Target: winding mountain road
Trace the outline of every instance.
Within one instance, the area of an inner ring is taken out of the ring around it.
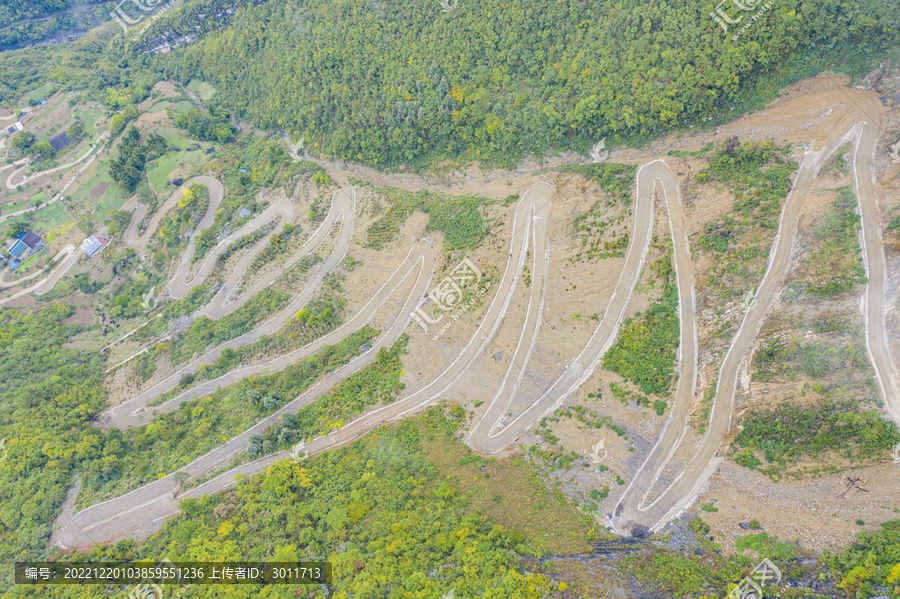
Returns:
[[[851,113],[838,122],[833,136],[817,151],[807,150],[781,214],[767,270],[730,344],[720,369],[706,433],[695,442],[687,442],[691,409],[696,392],[699,350],[693,269],[678,183],[664,160],[655,160],[638,168],[633,229],[623,269],[600,322],[586,345],[540,397],[506,421],[537,342],[546,295],[549,264],[548,227],[555,190],[547,181],[534,184],[516,205],[508,261],[495,293],[475,332],[453,361],[423,389],[369,412],[328,434],[304,444],[309,456],[344,445],[383,424],[403,418],[434,403],[453,386],[462,383],[503,326],[513,326],[520,334],[508,368],[482,417],[474,426],[467,442],[482,455],[501,452],[562,403],[586,381],[614,341],[643,266],[652,235],[656,191],[665,199],[673,247],[680,327],[675,400],[657,440],[618,501],[609,524],[617,534],[637,536],[658,532],[692,504],[722,459],[717,453],[732,427],[735,394],[741,368],[790,269],[796,243],[800,210],[824,162],[846,143],[854,143],[853,179],[863,226],[860,236],[868,279],[864,299],[867,345],[889,416],[900,423],[900,376],[886,340],[885,315],[886,266],[872,169],[879,128]],[[250,436],[277,422],[280,415],[311,403],[334,386],[375,359],[378,347],[385,347],[398,338],[429,288],[436,257],[430,241],[421,239],[376,295],[351,320],[335,331],[298,350],[264,364],[239,368],[213,381],[205,382],[152,410],[162,412],[248,376],[281,369],[360,328],[391,299],[414,272],[417,276],[397,315],[371,349],[328,376],[281,410],[180,470],[189,481],[199,479],[224,466],[247,447]],[[88,547],[130,536],[141,538],[159,529],[163,521],[179,512],[174,494],[179,486],[173,474],[115,499],[60,518],[61,528],[52,539],[59,548]],[[141,395],[105,413],[106,426],[126,426],[140,423],[151,400],[174,387],[181,375],[218,356],[219,347]],[[344,191],[335,192],[329,217],[303,248],[321,243],[339,218],[343,225],[333,255],[343,256],[342,240],[352,235],[352,198]],[[223,473],[182,494],[179,499],[217,492],[233,486],[235,474],[252,475],[289,455],[281,451]],[[507,310],[516,296],[528,258],[531,276],[523,324],[507,322]],[[178,296],[206,276],[211,255],[187,283],[189,257],[184,258],[169,289]],[[290,218],[273,205],[272,212],[253,224],[258,227],[268,218]],[[313,277],[300,296],[311,294],[321,280]],[[255,282],[243,296],[250,297],[256,288]],[[271,327],[282,326],[277,317]]]
[[[72,244],[67,244],[57,254],[53,260],[58,261],[62,260],[50,274],[33,285],[0,299],[0,306],[30,293],[42,295],[50,291],[57,283],[79,259],[77,248]],[[44,269],[12,282],[0,282],[0,288],[19,286],[22,283],[43,274],[47,269]]]
[[[15,190],[17,186],[24,185],[40,177],[52,174],[59,171],[66,170],[88,159],[91,161],[98,155],[100,150],[110,136],[110,131],[104,131],[87,149],[83,155],[70,163],[56,167],[30,175],[17,182],[12,181],[21,171],[24,167],[14,170],[6,179],[6,187],[10,190]]]
[[[186,483],[204,478],[207,474],[228,464],[246,449],[251,436],[262,433],[264,429],[278,422],[282,414],[296,411],[314,401],[347,377],[375,361],[380,347],[388,347],[399,338],[412,314],[429,288],[435,261],[435,251],[430,241],[422,240],[415,244],[403,262],[370,302],[386,303],[409,277],[415,276],[412,288],[389,328],[377,338],[370,349],[326,377],[300,396],[257,424],[174,473],[112,500],[93,505],[71,516],[62,513],[57,522],[60,527],[51,538],[51,543],[63,549],[91,547],[98,543],[109,543],[126,536],[142,538],[158,530],[166,519],[178,513],[177,501],[185,498],[196,497],[226,489],[235,484],[234,476],[238,473],[253,474],[258,473],[272,462],[283,457],[270,456],[231,470],[184,493],[175,500],[175,493],[182,485],[177,479],[183,476]]]
[[[488,344],[502,321],[512,298],[520,269],[511,266],[523,264],[536,228],[546,228],[546,220],[540,221],[555,190],[548,183],[539,183],[532,187],[520,201],[517,208],[509,262],[478,334],[472,338],[456,359],[433,381],[420,391],[394,403],[369,412],[329,435],[312,440],[307,446],[310,455],[345,444],[386,422],[430,404],[467,372],[472,363]],[[399,337],[409,322],[413,312],[421,303],[430,285],[436,255],[430,241],[423,240],[416,243],[405,260],[367,306],[379,299],[383,305],[413,269],[419,271],[415,284],[389,329],[380,336],[371,349],[335,372],[264,421],[181,469],[193,480],[227,464],[235,455],[245,450],[251,435],[257,434],[288,410],[293,412],[310,403],[344,379],[374,361],[379,347],[387,346]],[[113,500],[92,506],[73,515],[62,514],[58,522],[60,528],[52,537],[51,542],[61,548],[84,548],[128,536],[142,537],[158,529],[163,520],[179,512],[173,494],[177,486],[174,473]],[[229,488],[235,484],[234,477],[237,473],[252,474],[260,472],[273,462],[284,458],[287,452],[280,452],[228,471],[183,494],[181,498],[199,496]]]
[[[316,251],[327,239],[337,223],[342,224],[335,245],[326,259],[315,267],[302,290],[280,313],[247,333],[217,346],[182,367],[165,379],[133,398],[103,413],[98,421],[104,428],[136,426],[149,421],[147,412],[162,413],[176,408],[185,400],[210,393],[221,386],[233,383],[238,371],[244,376],[280,370],[318,350],[322,345],[316,342],[272,361],[240,369],[194,387],[160,406],[148,409],[148,404],[161,395],[177,387],[184,375],[196,372],[200,366],[215,361],[225,348],[237,349],[277,332],[292,317],[310,301],[326,276],[336,268],[344,258],[351,241],[355,216],[354,191],[341,189],[333,193],[331,207],[324,220],[303,246],[284,261],[259,277],[236,300],[231,297],[255,257],[269,243],[266,237],[243,254],[226,282],[211,302],[196,314],[218,319],[234,311],[305,257]],[[216,263],[217,257],[234,241],[258,229],[279,215],[284,223],[293,218],[293,209],[287,201],[278,200],[258,216],[217,244],[190,282],[186,282],[194,250],[193,237],[169,286],[169,294],[182,298],[195,286],[201,284]],[[176,192],[154,217],[143,234],[138,235],[135,228],[146,212],[146,206],[139,204],[126,235],[126,242],[132,247],[144,249],[169,208],[177,204],[180,194]],[[210,191],[210,206],[198,227],[198,233],[211,224],[212,218],[223,196],[224,190],[218,181],[209,177],[198,177],[188,182],[205,185]],[[361,312],[350,322],[357,323],[366,319]],[[342,328],[344,335],[363,326],[365,322],[352,329]],[[336,331],[327,337],[333,344]]]
[[[874,191],[874,177],[871,171],[878,131],[871,123],[844,119],[837,130],[845,133],[833,136],[819,151],[809,150],[801,163],[796,179],[783,208],[766,272],[722,363],[706,433],[696,448],[682,444],[687,426],[686,414],[680,429],[667,429],[689,402],[689,395],[678,393],[674,411],[645,462],[629,484],[613,513],[611,528],[620,535],[641,535],[658,532],[692,504],[723,458],[717,456],[718,451],[732,427],[735,394],[742,365],[789,272],[796,244],[800,210],[823,164],[845,143],[854,142],[854,183],[862,220],[861,240],[868,278],[864,300],[868,348],[890,417],[899,423],[897,374],[886,339],[884,298],[885,264],[880,222]],[[671,462],[678,465],[673,469],[678,473],[668,485],[660,484],[664,468]],[[686,325],[682,311],[682,327]]]

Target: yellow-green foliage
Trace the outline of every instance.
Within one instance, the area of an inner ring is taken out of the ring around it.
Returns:
[[[413,164],[424,157],[463,154],[474,159],[502,159],[512,163],[527,152],[574,146],[583,153],[604,136],[642,136],[667,131],[772,97],[786,71],[810,70],[846,59],[854,62],[896,36],[897,25],[890,3],[862,0],[855,11],[841,10],[839,0],[778,1],[749,34],[733,40],[716,26],[708,5],[681,0],[653,4],[644,2],[574,2],[511,0],[499,3],[470,3],[444,15],[437,5],[413,1],[340,3],[330,0],[267,2],[235,15],[234,26],[160,59],[177,79],[200,78],[220,90],[216,98],[260,127],[296,131],[331,156],[382,164]]]
[[[334,574],[329,596],[335,598],[377,596],[389,587],[393,597],[439,599],[454,589],[455,597],[482,597],[488,599],[540,599],[558,587],[541,575],[528,573],[517,561],[523,546],[503,528],[472,511],[467,496],[448,483],[421,454],[417,423],[407,421],[394,427],[382,427],[349,446],[310,458],[301,465],[285,460],[273,464],[262,475],[239,481],[234,491],[182,502],[183,513],[166,524],[164,530],[139,547],[126,540],[112,550],[94,549],[88,557],[115,556],[125,559],[213,560],[221,558],[266,561],[327,560],[333,562]],[[322,590],[317,587],[236,585],[228,588],[229,597],[324,598]],[[78,598],[78,586],[57,586],[31,596]],[[192,596],[213,597],[222,587],[192,586]],[[9,597],[25,596],[19,586]]]

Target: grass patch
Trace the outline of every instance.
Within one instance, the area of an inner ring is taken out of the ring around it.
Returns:
[[[754,369],[753,378],[760,381],[771,381],[777,378],[796,379],[796,375],[801,372],[812,379],[820,379],[829,375],[840,374],[845,371],[849,375],[855,370],[867,368],[868,364],[865,348],[860,344],[851,343],[843,345],[831,344],[815,341],[807,341],[798,336],[788,341],[780,340],[768,341],[761,346],[754,356]]]
[[[782,158],[783,151],[769,142],[760,143],[748,142],[740,146],[734,138],[709,157],[709,166],[698,174],[697,182],[701,184],[716,182],[728,189],[735,197],[732,209],[720,218],[705,225],[697,239],[697,245],[701,251],[712,255],[713,263],[704,285],[718,294],[720,302],[727,304],[752,289],[765,270],[770,246],[776,230],[783,201],[787,196],[791,187],[791,176],[796,166]],[[725,335],[734,327],[730,326],[721,332]]]
[[[130,195],[123,187],[113,182],[111,177],[105,172],[100,178],[99,182],[104,183],[110,183],[109,187],[103,193],[98,204],[92,207],[93,212],[92,217],[94,222],[103,222],[108,216],[122,207]]]
[[[857,285],[867,283],[859,241],[860,216],[856,214],[856,199],[850,186],[846,186],[838,190],[839,196],[829,211],[819,219],[812,236],[810,254],[803,265],[808,274],[801,283],[799,291],[815,298],[826,298],[853,290]]]
[[[209,100],[216,93],[216,89],[209,83],[197,80],[191,80],[188,85],[188,89],[198,96],[203,101]]]
[[[760,558],[765,557],[775,561],[783,561],[795,557],[797,550],[795,546],[789,543],[779,541],[776,536],[770,536],[765,532],[761,532],[747,535],[736,540],[736,546],[737,550],[742,552],[751,551],[755,552]]]
[[[444,251],[464,250],[478,244],[488,232],[488,226],[484,213],[486,207],[493,202],[489,199],[478,196],[469,196],[455,197],[421,191],[414,193],[394,189],[378,190],[384,195],[389,205],[386,213],[373,223],[367,231],[367,248],[382,249],[389,243],[396,239],[401,227],[409,216],[418,210],[429,215],[428,231],[440,231],[444,233]]]
[[[177,160],[172,157],[168,156],[158,161],[156,168],[148,172],[147,177],[149,182],[155,193],[162,195],[165,190],[165,183],[168,181],[171,174],[178,166]]]
[[[716,555],[697,555],[672,551],[658,551],[636,556],[627,556],[621,560],[621,568],[645,583],[650,583],[672,597],[699,597],[698,593],[707,592],[701,597],[723,596],[731,582],[741,579],[743,570],[750,564],[746,556],[736,556],[726,559]],[[691,522],[699,522],[705,526],[699,518]]]
[[[278,449],[287,449],[299,441],[327,434],[332,430],[341,428],[347,420],[364,412],[369,407],[377,405],[387,405],[393,402],[397,395],[405,386],[399,381],[402,371],[401,355],[405,352],[409,337],[405,334],[389,348],[379,348],[376,361],[344,380],[333,390],[323,395],[314,402],[301,408],[294,414],[284,414],[280,423],[268,429],[265,434],[251,437],[247,452],[247,458],[255,459]],[[358,345],[371,340],[372,336]]]
[[[36,211],[21,215],[15,218],[15,220],[28,220],[30,228],[42,231],[50,231],[71,220],[62,205],[59,202],[40,208]]]
[[[637,166],[612,163],[601,163],[584,165],[566,165],[560,169],[561,173],[574,172],[599,185],[607,196],[597,201],[586,211],[573,218],[571,226],[572,233],[580,245],[569,258],[570,262],[585,260],[590,261],[614,257],[623,257],[629,241],[629,232],[624,226],[624,220],[629,213]],[[603,219],[607,211],[620,212]],[[603,240],[606,233],[610,233],[611,240]]]
[[[464,416],[463,408],[456,406],[445,413],[433,410],[417,422],[423,457],[438,470],[441,479],[467,497],[472,510],[509,530],[513,539],[528,540],[529,545],[526,553],[534,555],[579,553],[589,550],[590,523],[566,504],[559,502],[543,482],[535,468],[529,461],[514,458],[482,459],[455,438]]]
[[[737,462],[753,469],[761,463],[754,453],[761,452],[768,463],[777,465],[776,470],[784,470],[799,458],[813,458],[828,459],[829,455],[837,455],[851,462],[857,462],[884,458],[886,450],[900,441],[900,432],[893,423],[882,418],[873,411],[860,411],[858,402],[828,400],[821,405],[806,407],[789,405],[781,406],[771,411],[765,410],[751,411],[742,423],[743,428],[736,438],[733,446],[745,448],[738,458]]]
[[[663,282],[663,296],[655,301],[646,312],[625,320],[622,324],[616,344],[603,357],[603,368],[617,373],[639,387],[643,393],[662,395],[668,393],[675,379],[673,370],[680,330],[677,315],[678,298],[671,257],[667,256],[657,260],[651,266]]]

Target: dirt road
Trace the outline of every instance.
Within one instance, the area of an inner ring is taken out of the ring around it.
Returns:
[[[178,471],[115,499],[91,506],[70,517],[63,512],[57,520],[58,528],[51,538],[51,544],[63,548],[87,548],[99,543],[111,543],[123,537],[143,538],[159,529],[164,520],[179,512],[174,494],[180,485],[177,478],[184,475],[186,483],[203,478],[210,472],[225,466],[246,449],[251,436],[259,434],[266,428],[277,423],[282,414],[295,411],[314,401],[344,379],[373,362],[380,348],[390,346],[403,332],[413,312],[418,306],[430,285],[435,262],[435,252],[430,240],[421,240],[414,245],[404,261],[378,294],[385,303],[410,276],[415,277],[413,285],[391,326],[376,341],[370,349],[343,367],[330,374],[299,397],[251,428],[197,459]],[[181,495],[178,499],[197,497],[229,488],[235,484],[234,477],[236,473],[256,474],[272,462],[285,456],[281,453],[233,469]]]
[[[327,258],[315,267],[302,291],[278,314],[249,332],[213,348],[139,395],[103,413],[98,422],[103,427],[125,428],[148,422],[152,417],[145,407],[153,400],[176,387],[184,375],[195,372],[201,365],[214,362],[225,348],[235,349],[255,342],[264,336],[274,334],[292,317],[309,302],[325,277],[337,267],[343,259],[351,242],[355,215],[354,191],[341,189],[333,194],[331,207],[323,222],[304,245],[280,265],[270,269],[236,299],[231,298],[231,293],[239,284],[256,255],[269,242],[265,238],[242,256],[223,288],[210,303],[196,314],[216,319],[231,313],[245,303],[251,297],[316,249],[326,240],[336,223],[342,223],[334,248]],[[216,262],[216,258],[232,242],[264,225],[278,215],[287,223],[293,213],[285,201],[277,203],[218,244],[189,283],[185,282],[191,261],[184,257],[170,287],[179,298],[185,295],[195,286],[200,284]],[[166,212],[177,203],[181,193],[175,193],[153,218],[146,231],[140,237],[135,230],[147,208],[140,204],[125,237],[131,247],[144,248]],[[175,408],[189,398],[210,393],[221,386],[233,383],[240,375],[234,372],[194,387],[163,405],[152,409],[152,413],[161,413]],[[318,350],[321,345],[316,342],[271,362],[239,370],[245,377],[269,367],[270,372],[281,369]],[[220,183],[210,177],[197,177],[187,183],[197,182],[210,188],[210,203],[207,216],[215,213],[224,193]],[[213,222],[205,216],[198,227],[198,232]],[[193,237],[185,255],[193,256]],[[328,337],[334,343],[334,333]],[[365,322],[350,331],[360,328]]]
[[[783,208],[765,275],[724,358],[719,374],[708,427],[697,448],[681,443],[688,425],[686,419],[678,429],[664,429],[657,444],[629,485],[614,511],[610,527],[620,535],[656,533],[691,505],[723,458],[717,455],[733,424],[734,399],[741,367],[789,271],[797,235],[800,210],[822,165],[844,144],[855,140],[854,176],[863,225],[862,238],[869,282],[866,287],[866,317],[867,343],[891,417],[899,422],[896,370],[885,340],[884,313],[884,258],[878,213],[871,172],[877,129],[864,121],[857,122],[845,119],[835,135],[818,151],[808,150],[801,164],[796,179]],[[664,469],[671,462],[677,474],[669,485],[657,489]],[[686,397],[679,393],[675,410],[681,410]],[[685,326],[684,313],[680,325]],[[656,497],[647,504],[651,495]]]
[[[698,439],[690,436],[688,420],[697,384],[698,339],[693,271],[678,185],[672,172],[662,159],[643,165],[637,172],[635,220],[623,269],[601,320],[586,345],[544,394],[508,422],[504,420],[534,351],[544,308],[549,260],[547,237],[551,203],[556,191],[546,181],[533,185],[517,204],[507,263],[496,292],[475,333],[448,366],[425,387],[393,403],[371,411],[330,434],[310,441],[303,449],[311,455],[344,445],[385,423],[397,420],[432,404],[471,370],[502,326],[529,257],[532,279],[518,341],[508,368],[485,413],[467,440],[481,454],[500,453],[582,385],[614,342],[645,259],[652,234],[654,193],[658,190],[666,201],[679,299],[680,340],[677,359],[679,377],[674,404],[656,442],[616,506],[609,526],[620,535],[640,535],[657,532],[691,505],[721,461],[718,453],[733,424],[735,393],[742,365],[789,271],[797,235],[800,210],[823,163],[847,142],[854,142],[854,180],[862,221],[861,239],[868,278],[864,300],[867,344],[890,417],[900,421],[900,377],[887,344],[885,329],[885,260],[872,167],[879,128],[850,113],[836,123],[835,132],[818,150],[808,149],[781,213],[766,272],[725,355],[718,377],[706,433]],[[378,348],[392,343],[401,333],[429,287],[436,257],[429,241],[418,241],[402,264],[366,306],[343,327],[304,348],[260,366],[240,369],[190,390],[159,408],[167,411],[182,402],[265,369],[282,368],[357,329],[390,299],[413,272],[417,273],[414,286],[392,324],[369,351],[331,375],[272,416],[180,470],[193,481],[225,465],[246,448],[250,436],[276,422],[279,415],[308,404],[374,359]],[[90,507],[74,515],[53,538],[58,547],[86,547],[127,537],[143,538],[158,529],[163,521],[179,512],[172,493],[178,488],[174,473],[119,498]],[[283,451],[226,472],[180,496],[195,497],[233,487],[235,474],[257,474],[273,462],[289,456]],[[147,402],[166,390],[163,384],[109,412],[108,425],[135,424]],[[341,201],[334,196],[332,210]],[[211,352],[201,360],[215,359]],[[186,369],[171,377],[176,381]]]

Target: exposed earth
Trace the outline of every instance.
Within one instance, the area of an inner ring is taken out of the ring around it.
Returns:
[[[321,247],[326,255],[286,310],[257,329],[183,365],[170,365],[137,389],[128,391],[97,425],[123,427],[143,423],[187,400],[251,374],[277,371],[370,322],[383,329],[372,348],[257,425],[185,467],[186,481],[202,480],[245,450],[250,436],[276,421],[279,414],[306,405],[373,360],[376,352],[406,332],[411,338],[404,362],[406,393],[392,404],[375,409],[299,449],[312,454],[342,445],[382,424],[412,414],[440,400],[456,400],[470,412],[467,442],[483,455],[505,455],[520,445],[543,444],[534,427],[558,408],[587,405],[626,430],[627,438],[561,421],[554,429],[562,447],[585,458],[578,471],[555,474],[574,497],[618,476],[629,482],[614,486],[597,519],[614,533],[627,536],[663,531],[684,512],[712,502],[719,510],[703,514],[724,551],[733,551],[738,522],[755,519],[768,531],[816,550],[845,545],[859,529],[858,518],[872,526],[893,517],[899,483],[885,447],[885,463],[846,473],[775,484],[763,475],[724,460],[725,449],[735,435],[735,418],[750,406],[776,404],[789,387],[753,384],[752,365],[759,332],[784,308],[779,298],[802,262],[805,234],[828,206],[824,193],[834,184],[852,184],[862,217],[861,247],[868,283],[842,300],[843,309],[862,307],[868,352],[887,416],[900,422],[895,326],[897,279],[887,276],[897,259],[895,246],[882,244],[886,219],[897,203],[899,165],[885,155],[897,134],[897,118],[869,91],[847,88],[843,77],[823,75],[792,86],[767,107],[714,130],[660,140],[641,150],[613,151],[609,160],[638,166],[633,206],[614,212],[630,236],[624,257],[574,262],[571,220],[604,195],[597,185],[553,169],[585,158],[570,155],[522,165],[517,171],[483,171],[478,164],[445,175],[390,174],[348,164],[317,160],[334,182],[328,216],[278,270],[259,276],[232,298],[261,244],[231,263],[224,290],[201,313],[215,320],[234,310],[305,255]],[[693,151],[736,136],[739,141],[768,141],[791,148],[789,159],[798,164],[765,270],[750,291],[715,307],[709,294],[711,259],[697,250],[695,235],[732,208],[729,192],[696,185],[701,162],[689,156],[661,156],[669,150]],[[422,213],[408,218],[396,239],[379,251],[362,247],[366,227],[373,221],[378,195],[368,186],[351,185],[351,179],[382,187],[520,199],[492,207],[493,225],[485,243],[466,257],[486,281],[484,289],[423,330],[420,316],[439,317],[422,299],[457,268],[458,258],[439,253],[442,236],[429,234]],[[656,244],[670,240],[679,301],[680,336],[677,386],[663,415],[613,399],[609,387],[623,378],[599,367],[602,356],[615,341],[622,321],[646,310],[659,293],[645,275],[646,265],[664,254]],[[214,360],[223,347],[239,347],[278,330],[287,318],[308,303],[323,279],[349,254],[363,264],[346,274],[348,320],[336,331],[287,355],[264,360],[193,388],[159,406],[149,405],[199,364]],[[52,541],[61,548],[86,547],[127,537],[144,538],[177,512],[178,476],[170,475],[110,501],[61,516]],[[309,201],[305,189],[290,197],[272,200],[266,212],[220,242],[203,263],[192,265],[193,239],[166,291],[181,298],[208,275],[217,250],[276,219],[290,223]],[[228,489],[237,473],[252,474],[291,454],[282,452],[239,466],[178,495],[180,499]],[[73,252],[34,286],[7,290],[3,301],[24,301],[27,292],[50,290],[79,257]],[[178,195],[162,207],[139,236],[134,229],[144,216],[139,206],[124,243],[140,251]],[[207,227],[223,192],[220,181],[208,177],[195,180],[210,189],[210,207],[194,234]],[[830,158],[846,151],[847,175],[821,173]],[[702,434],[694,424],[707,390],[716,388]],[[716,339],[721,309],[732,322],[729,337]],[[139,346],[125,340],[117,350],[124,359]],[[603,460],[589,460],[602,439]]]

